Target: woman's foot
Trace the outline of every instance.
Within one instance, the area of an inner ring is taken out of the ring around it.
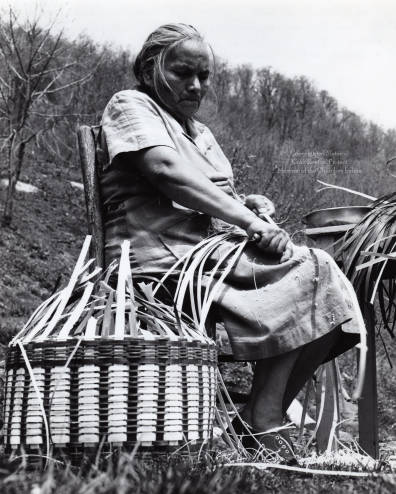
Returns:
[[[251,429],[251,434],[243,436],[241,440],[242,444],[248,453],[252,455],[254,460],[258,460],[268,462],[275,462],[290,465],[295,465],[299,464],[295,455],[293,445],[287,431],[281,430],[274,432],[262,433]]]
[[[233,441],[233,432],[238,436],[238,439],[247,452],[252,455],[255,460],[278,462],[289,465],[298,465],[292,442],[287,431],[283,429],[275,432],[264,433],[258,432],[249,425],[240,415],[236,415],[231,422],[233,430],[228,429],[229,435]]]

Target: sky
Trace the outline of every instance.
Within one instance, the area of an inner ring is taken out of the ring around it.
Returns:
[[[169,22],[184,22],[196,26],[211,44],[216,54],[228,61],[230,65],[250,64],[257,68],[270,66],[288,76],[306,75],[319,89],[325,89],[344,106],[368,120],[372,120],[384,128],[396,128],[396,0],[159,0],[0,0],[0,7],[11,5],[22,14],[30,16],[36,3],[42,11],[43,18],[50,16],[60,7],[62,12],[58,22],[72,39],[82,32],[99,42],[109,42],[136,53],[149,33],[160,25]]]

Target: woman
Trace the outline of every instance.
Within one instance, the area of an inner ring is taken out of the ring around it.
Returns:
[[[118,255],[120,243],[125,239],[131,240],[131,264],[134,271],[159,275],[165,272],[184,254],[213,231],[213,218],[220,220],[239,235],[242,230],[252,239],[225,280],[220,294],[215,301],[229,336],[236,359],[256,361],[253,384],[249,402],[240,415],[258,441],[246,436],[243,440],[244,446],[257,449],[259,444],[268,449],[278,451],[287,462],[293,457],[290,441],[283,430],[275,434],[265,432],[281,426],[285,412],[298,392],[319,365],[356,344],[358,330],[353,323],[356,313],[345,286],[343,276],[331,258],[324,252],[294,245],[284,230],[261,219],[260,213],[273,213],[273,204],[263,196],[251,195],[243,203],[234,192],[231,166],[208,128],[193,118],[206,94],[213,69],[213,55],[210,47],[192,25],[172,24],[160,27],[148,37],[135,61],[134,71],[139,84],[136,90],[123,91],[114,95],[104,111],[102,125],[110,159],[101,179],[102,190],[106,211],[105,226],[107,263]],[[237,432],[242,433],[242,424],[237,419],[233,422]],[[224,250],[232,240],[228,240],[219,250]],[[212,257],[213,263],[221,254],[216,252]]]

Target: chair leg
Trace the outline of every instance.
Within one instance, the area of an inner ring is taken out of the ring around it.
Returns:
[[[317,421],[316,440],[318,453],[323,453],[327,451],[337,451],[337,445],[336,439],[337,431],[336,426],[339,420],[338,380],[338,379],[334,360],[323,365],[319,371],[319,377],[316,390],[316,402],[317,412],[316,417]]]

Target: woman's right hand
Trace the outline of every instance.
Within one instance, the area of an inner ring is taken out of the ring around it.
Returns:
[[[256,241],[258,247],[263,251],[277,254],[281,256],[280,262],[285,262],[293,255],[293,245],[287,232],[276,225],[268,223],[258,218],[251,222],[246,231],[250,239]]]

